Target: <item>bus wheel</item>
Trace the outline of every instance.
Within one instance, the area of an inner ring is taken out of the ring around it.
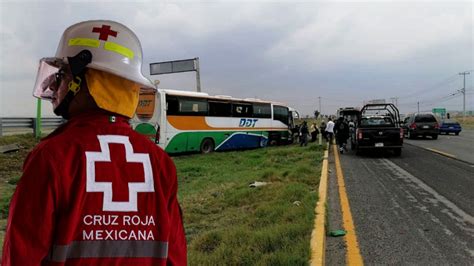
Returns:
[[[206,154],[210,153],[214,151],[214,143],[212,139],[208,138],[207,138],[202,141],[200,148],[201,153]]]

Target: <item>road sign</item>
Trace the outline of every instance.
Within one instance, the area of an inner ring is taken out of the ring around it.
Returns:
[[[442,118],[445,118],[446,116],[446,109],[444,108],[433,108],[432,111],[434,114]]]
[[[446,113],[446,108],[433,108],[432,111],[433,113],[442,115],[443,117]]]
[[[195,63],[196,59],[185,59],[187,60],[166,61],[168,62],[151,63],[150,66],[150,74],[153,75],[175,73],[193,71],[197,71],[196,65]]]
[[[178,60],[162,62],[152,63],[150,65],[150,75],[154,75],[167,74],[184,72],[195,71],[196,73],[196,81],[197,91],[200,92],[201,90],[200,81],[200,77],[199,58],[197,57],[192,59]]]

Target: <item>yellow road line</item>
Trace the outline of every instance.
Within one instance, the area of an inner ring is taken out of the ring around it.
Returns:
[[[311,249],[311,265],[324,265],[325,259],[325,225],[326,207],[327,190],[328,168],[328,149],[324,153],[324,158],[322,166],[321,175],[319,186],[319,199],[316,205],[315,211],[316,215],[314,223],[314,228],[312,232],[310,245]]]
[[[451,154],[447,153],[431,148],[424,148],[426,149],[433,152],[437,153],[441,155],[453,158],[456,158],[456,156]]]
[[[363,265],[363,260],[360,252],[355,229],[350,208],[349,201],[347,197],[342,169],[339,157],[339,153],[336,145],[332,145],[335,159],[336,175],[337,175],[339,191],[343,222],[343,225],[346,232],[345,239],[347,247],[346,260],[347,265]]]

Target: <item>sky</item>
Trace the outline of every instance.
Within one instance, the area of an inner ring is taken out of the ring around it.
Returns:
[[[36,117],[36,99],[31,96],[40,57],[54,56],[62,33],[68,26],[81,21],[96,19],[114,20],[131,28],[141,40],[144,56],[143,74],[153,80],[160,80],[159,88],[196,91],[195,72],[149,76],[149,63],[200,57],[201,90],[212,95],[228,95],[239,98],[255,98],[283,102],[295,108],[303,115],[312,115],[316,109],[325,114],[335,114],[338,108],[351,106],[360,107],[369,100],[380,99],[397,103],[402,114],[417,111],[429,111],[433,108],[446,108],[450,110],[462,110],[462,96],[463,78],[459,72],[470,71],[471,75],[466,75],[466,110],[474,110],[474,5],[474,1],[234,1],[0,1],[0,54],[0,117]],[[54,116],[49,102],[42,102],[43,116]]]

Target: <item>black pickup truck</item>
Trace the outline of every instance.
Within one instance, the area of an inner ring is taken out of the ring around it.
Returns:
[[[403,130],[400,126],[399,110],[392,104],[388,103],[386,104],[366,104],[361,110],[356,124],[356,128],[351,137],[352,148],[356,150],[356,154],[360,154],[360,151],[364,149],[391,149],[397,157],[401,155],[403,143]]]

